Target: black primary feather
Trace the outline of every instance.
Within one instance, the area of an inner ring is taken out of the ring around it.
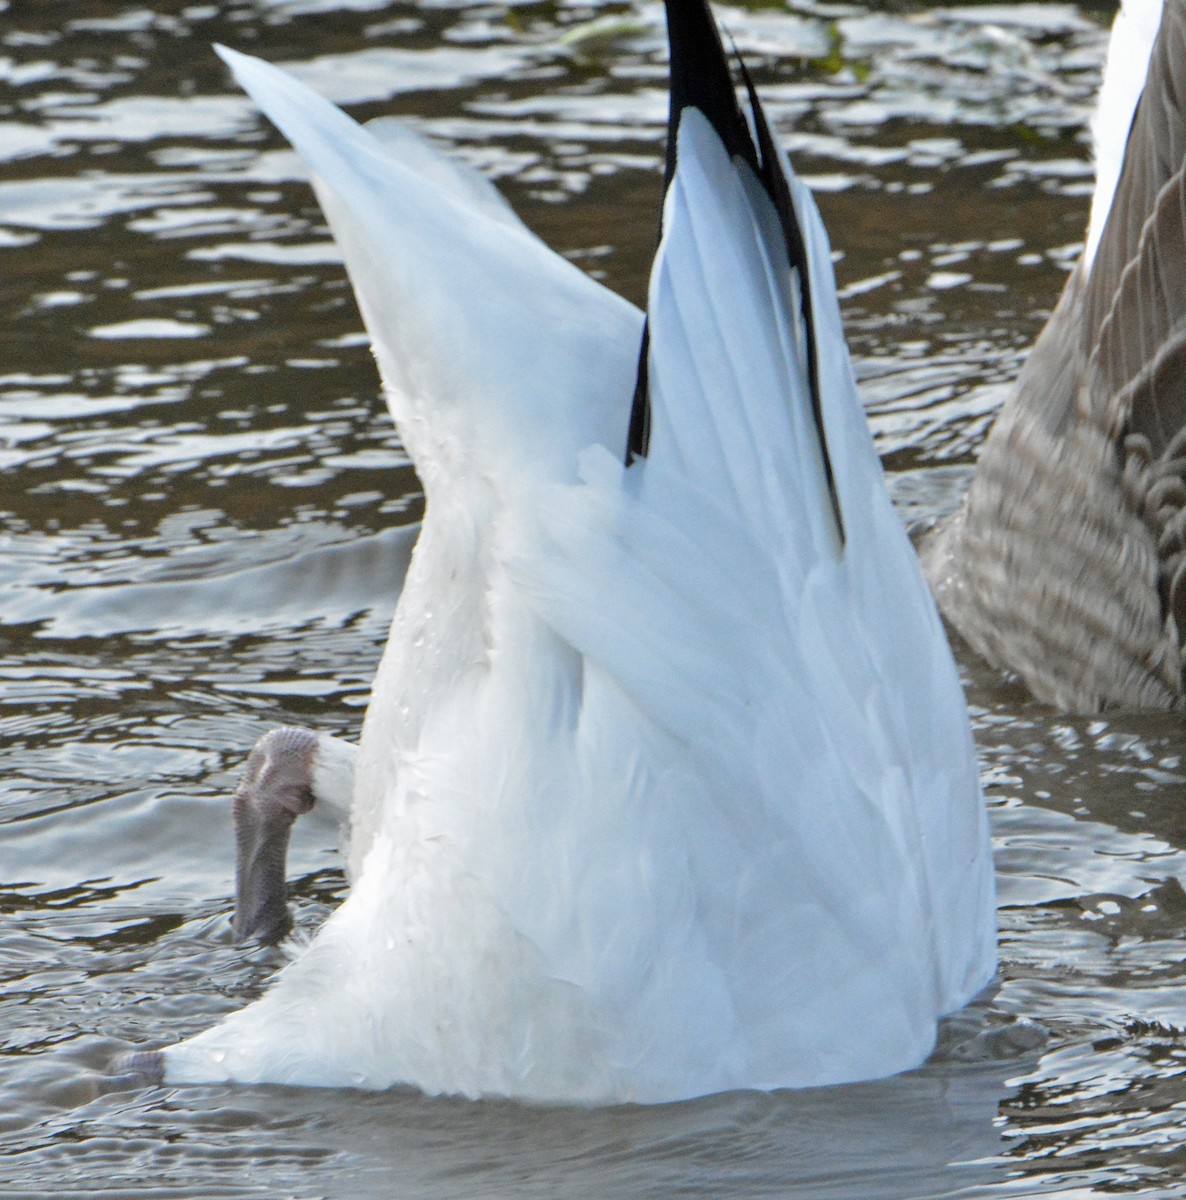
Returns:
[[[687,107],[697,108],[708,120],[731,158],[741,160],[751,169],[774,205],[784,237],[790,266],[799,273],[801,313],[804,324],[809,388],[814,422],[839,536],[843,543],[844,527],[824,429],[818,374],[818,358],[806,246],[777,149],[759,99],[745,65],[738,56],[739,67],[749,97],[757,144],[739,106],[724,47],[706,0],[665,0],[670,53],[670,101],[665,172],[665,194],[675,174],[680,117]],[[650,329],[644,324],[638,375],[631,413],[626,458],[627,464],[647,453],[651,423],[647,371]]]

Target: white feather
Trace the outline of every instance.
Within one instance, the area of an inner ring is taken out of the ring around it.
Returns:
[[[357,746],[342,739],[318,733],[311,764],[311,786],[315,801],[312,811],[319,814],[340,825],[348,824],[353,800],[355,771],[358,751]]]
[[[491,220],[503,223],[533,238],[502,194],[483,176],[439,152],[428,139],[420,135],[396,118],[380,117],[367,122],[363,128],[379,142],[383,150],[402,166],[415,172],[461,204]]]
[[[653,426],[650,457],[622,465],[641,316],[551,254],[417,148],[396,155],[275,69],[227,52],[228,63],[309,163],[355,284],[398,422],[426,486],[426,518],[378,675],[359,750],[352,839],[353,886],[345,903],[261,1000],[165,1054],[166,1081],[232,1080],[382,1087],[403,1081],[433,1091],[599,1102],[673,1100],[731,1088],[799,1086],[878,1076],[919,1064],[933,1044],[937,1019],[983,986],[994,970],[992,867],[963,697],[928,591],[884,488],[845,352],[826,237],[807,191],[794,184],[811,278],[790,276],[774,209],[747,168],[730,161],[706,121],[687,109],[650,295]],[[828,454],[836,471],[845,540],[836,526],[808,396],[800,287],[813,294]]]
[[[1164,0],[1122,0],[1121,7],[1114,21],[1100,93],[1092,120],[1096,170],[1096,181],[1083,263],[1084,270],[1089,271],[1105,227],[1119,179],[1130,128],[1146,79],[1152,50],[1160,24]]]

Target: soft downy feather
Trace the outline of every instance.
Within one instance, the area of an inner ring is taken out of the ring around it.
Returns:
[[[428,1091],[566,1101],[669,1101],[732,1088],[803,1086],[879,1076],[919,1064],[934,1042],[937,1017],[963,1003],[992,977],[995,958],[991,861],[964,700],[936,613],[882,480],[844,347],[826,237],[807,191],[792,179],[793,211],[780,212],[749,163],[726,153],[720,131],[697,107],[673,108],[674,168],[650,295],[646,399],[654,416],[648,451],[623,464],[642,316],[549,253],[426,157],[424,147],[388,149],[275,69],[227,52],[234,71],[308,162],[354,281],[395,415],[426,486],[426,518],[363,726],[353,824],[354,885],[342,906],[261,1000],[163,1054],[167,1083],[217,1079],[379,1087],[408,1082]],[[706,7],[673,2],[668,17],[702,53],[724,59]],[[714,109],[740,124],[731,84]],[[787,221],[802,240],[799,266],[788,260]]]

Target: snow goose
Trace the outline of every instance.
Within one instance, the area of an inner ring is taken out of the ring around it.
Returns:
[[[918,1065],[933,1047],[938,1018],[964,1004],[995,972],[994,899],[987,829],[963,694],[934,604],[886,489],[850,372],[825,234],[812,200],[775,144],[749,81],[750,134],[705,0],[667,0],[672,77],[666,199],[646,318],[535,240],[484,181],[442,160],[411,135],[376,137],[273,66],[223,50],[238,79],[301,153],[346,259],[396,421],[426,489],[426,513],[365,719],[353,775],[349,896],[261,998],[207,1031],[139,1061],[165,1083],[240,1081],[380,1088],[403,1082],[427,1091],[567,1102],[665,1102],[730,1089],[815,1085],[880,1076]]]
[[[973,648],[992,664],[1017,674],[1037,698],[1068,710],[1090,712],[1109,706],[1164,708],[1183,706],[1186,641],[1186,0],[1127,0],[1114,25],[1095,126],[1097,179],[1086,249],[982,449],[976,475],[961,506],[924,546],[925,566],[943,613]]]

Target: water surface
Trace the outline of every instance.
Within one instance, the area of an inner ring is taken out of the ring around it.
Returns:
[[[998,851],[1002,967],[998,989],[945,1029],[937,1056],[919,1071],[878,1083],[770,1096],[734,1095],[651,1109],[525,1109],[519,1104],[270,1088],[114,1090],[100,1076],[118,1052],[191,1034],[259,993],[279,958],[229,944],[230,794],[237,764],[260,733],[284,720],[355,736],[423,497],[379,397],[373,364],[338,256],[295,159],[229,80],[208,46],[218,40],[282,63],[361,117],[401,114],[494,178],[540,236],[609,285],[640,302],[654,242],[666,102],[661,8],[657,3],[265,0],[178,4],[77,0],[69,5],[0,5],[0,1162],[3,1196],[773,1196],[863,1198],[1179,1196],[1186,1054],[1186,837],[1180,717],[1056,717],[963,654]],[[956,501],[984,432],[1078,252],[1092,180],[1084,128],[1098,78],[1110,5],[795,4],[720,8],[832,230],[848,328],[871,421],[905,519],[920,531]],[[329,839],[310,827],[293,850],[298,928],[313,931],[344,890]]]

